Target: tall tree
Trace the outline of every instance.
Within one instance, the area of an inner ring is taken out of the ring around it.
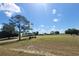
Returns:
[[[27,20],[24,16],[20,15],[15,15],[17,16],[12,16],[10,20],[9,18],[10,21],[18,27],[19,31],[19,40],[21,40],[21,35],[22,29],[24,32],[27,28],[29,30],[30,29],[30,25],[31,25],[30,21]]]

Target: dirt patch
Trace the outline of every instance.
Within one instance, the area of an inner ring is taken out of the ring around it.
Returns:
[[[27,53],[30,53],[39,55],[46,56],[55,56],[55,55],[48,52],[40,51],[32,50],[20,49],[16,49],[12,48],[9,50],[16,51]]]

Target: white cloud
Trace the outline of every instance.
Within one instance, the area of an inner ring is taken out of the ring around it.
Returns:
[[[19,6],[18,6],[14,3],[0,3],[0,11],[3,11],[6,15],[6,16],[10,17],[15,13],[20,13],[21,11]]]
[[[5,12],[4,12],[7,16],[11,17],[13,13],[11,12],[7,12],[9,11]]]
[[[53,9],[52,12],[54,14],[56,14],[57,10],[55,9]]]
[[[0,24],[0,29],[1,29],[3,25]]]
[[[52,20],[54,21],[52,22],[58,22],[58,19],[56,18]]]

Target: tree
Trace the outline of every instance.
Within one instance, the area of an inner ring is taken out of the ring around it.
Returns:
[[[60,32],[59,31],[55,31],[55,34],[60,34]]]
[[[53,35],[56,34],[60,34],[60,32],[58,31],[52,31],[49,33]]]
[[[5,37],[9,37],[8,38],[12,36],[13,36],[13,35],[15,32],[15,27],[12,23],[8,23],[7,25],[7,23],[3,23],[3,25],[1,35]]]
[[[55,34],[54,31],[51,31],[50,33],[51,35]]]
[[[15,26],[13,24],[9,23],[10,24],[3,23],[3,26],[2,31],[4,31],[12,33],[15,31]]]
[[[38,30],[37,32],[33,32],[34,35],[38,35],[39,34]]]
[[[70,35],[74,34],[79,35],[79,30],[77,29],[71,28],[73,29],[67,29],[65,32],[65,34],[72,34]]]
[[[30,24],[31,24],[24,16],[20,15],[15,15],[17,16],[12,16],[10,20],[9,18],[10,21],[18,27],[19,33],[19,40],[21,40],[21,32],[27,30],[25,29],[30,30]]]

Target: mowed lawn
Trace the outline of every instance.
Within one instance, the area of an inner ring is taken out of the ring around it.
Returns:
[[[26,55],[34,56],[36,55],[37,56],[38,54],[39,56],[42,50],[43,53],[40,55],[45,55],[43,54],[48,53],[49,54],[50,52],[50,56],[52,53],[52,55],[63,56],[79,56],[79,36],[74,35],[70,36],[72,35],[44,35],[42,36],[37,36],[37,38],[34,38],[30,40],[29,41],[27,37],[25,40],[24,40],[11,43],[1,44],[0,47],[0,55],[23,55],[21,56],[25,55],[28,56]],[[27,50],[31,51],[35,51],[40,53],[39,54],[35,53],[37,54],[33,53],[29,52],[31,53],[27,52],[28,53],[21,51],[18,50],[22,50],[29,51]],[[17,49],[18,51],[13,50],[13,49]]]

